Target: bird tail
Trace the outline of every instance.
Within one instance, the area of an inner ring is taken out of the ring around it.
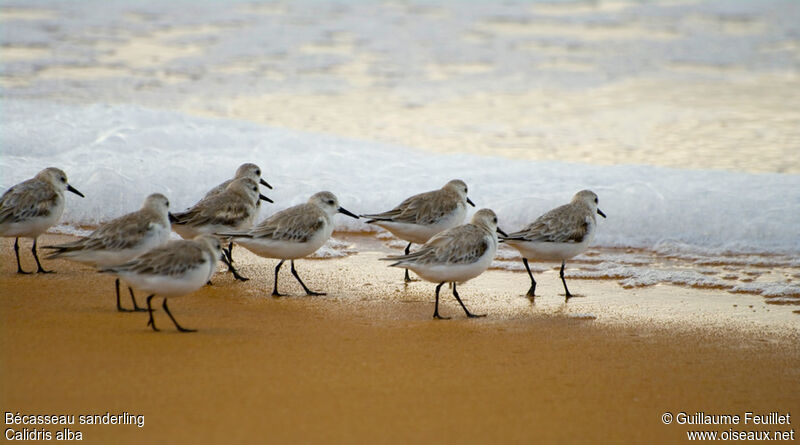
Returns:
[[[253,238],[253,235],[247,232],[232,232],[228,233],[214,233],[214,235],[223,238],[227,240],[229,240],[233,238]]]
[[[42,246],[43,249],[52,250],[49,254],[45,259],[55,259],[60,258],[66,254],[71,252],[77,250],[79,246],[78,243],[67,243],[69,244],[56,245],[52,246],[50,245],[46,246]]]

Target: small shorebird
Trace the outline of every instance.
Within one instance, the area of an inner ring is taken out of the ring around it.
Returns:
[[[102,225],[87,236],[72,242],[53,246],[44,246],[45,249],[56,250],[47,259],[64,258],[99,268],[107,268],[125,263],[152,249],[164,244],[169,240],[170,226],[169,200],[162,194],[156,192],[146,198],[140,210],[119,217]],[[130,312],[131,310],[123,309],[120,302],[119,277],[115,282],[116,292],[117,310],[121,312]],[[133,311],[145,311],[137,305],[132,288],[128,287],[134,307]]]
[[[291,260],[291,272],[308,295],[324,295],[326,294],[311,291],[301,280],[295,269],[294,260],[307,256],[319,249],[330,237],[334,228],[333,217],[338,212],[358,219],[358,216],[339,206],[338,199],[331,192],[323,191],[312,195],[306,203],[288,208],[272,215],[247,232],[218,233],[218,235],[230,237],[232,241],[263,257],[281,259],[275,269],[275,278],[272,296],[284,296],[278,292],[278,273],[285,260]]]
[[[249,178],[240,178],[234,180],[221,192],[203,199],[186,211],[175,214],[172,228],[185,239],[191,239],[202,234],[210,234],[228,231],[241,231],[249,229],[253,224],[257,215],[259,200],[274,202],[259,192],[258,184]],[[240,276],[231,263],[226,260],[230,270],[236,279],[247,282],[247,278]]]
[[[83,197],[82,193],[68,184],[66,175],[61,169],[50,167],[39,172],[35,177],[15,185],[6,191],[0,198],[0,236],[7,237],[16,237],[14,247],[18,269],[17,274],[30,274],[21,268],[19,253],[19,237],[33,238],[32,252],[37,264],[37,273],[51,273],[41,266],[37,253],[37,238],[60,219],[64,209],[64,190],[69,191]]]
[[[99,272],[115,274],[138,289],[150,294],[147,298],[147,309],[149,313],[148,326],[157,331],[153,317],[152,300],[156,294],[164,298],[162,306],[179,332],[193,332],[194,330],[184,328],[178,324],[167,306],[167,300],[193,292],[204,285],[215,271],[217,262],[221,257],[221,246],[219,240],[211,235],[201,235],[195,239],[171,241],[144,254],[126,263],[117,266],[101,268]]]
[[[441,286],[448,282],[452,283],[453,294],[469,318],[482,317],[486,314],[471,314],[458,296],[456,284],[465,282],[483,273],[490,265],[495,255],[498,244],[497,233],[503,233],[497,226],[497,217],[491,209],[481,209],[473,215],[470,223],[449,229],[436,235],[414,252],[410,254],[386,257],[381,260],[396,261],[389,266],[410,269],[427,281],[439,283],[436,287],[436,302],[433,317],[437,319],[448,319],[439,315],[439,294]]]
[[[370,220],[366,221],[384,228],[396,236],[409,242],[405,249],[405,255],[409,254],[412,243],[424,244],[433,236],[443,231],[463,223],[466,213],[467,204],[476,206],[467,196],[468,188],[464,181],[457,179],[450,181],[440,189],[414,195],[406,199],[393,209],[382,213],[360,215]],[[406,282],[411,281],[407,268],[404,277]]]
[[[270,184],[261,177],[262,171],[256,164],[250,163],[244,163],[238,167],[233,178],[225,181],[212,189],[202,198],[205,199],[223,192],[232,181],[241,178],[248,178],[267,187],[269,189],[273,188]],[[228,246],[227,250],[223,248],[223,252],[227,257],[228,261],[229,271],[234,272],[232,253],[233,243],[231,242]],[[260,208],[260,201],[257,201],[256,208]]]
[[[598,207],[598,196],[590,190],[582,190],[574,195],[570,203],[551,210],[542,215],[522,230],[502,237],[501,241],[517,249],[521,254],[523,263],[529,275],[531,282],[531,286],[527,293],[528,297],[534,297],[536,284],[528,263],[528,259],[561,261],[560,277],[563,284],[567,301],[574,296],[568,290],[564,275],[565,261],[585,251],[595,236],[596,228],[596,213],[605,218],[606,216]]]

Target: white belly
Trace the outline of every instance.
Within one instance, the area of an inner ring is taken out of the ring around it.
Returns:
[[[31,218],[23,221],[4,224],[0,225],[0,234],[5,237],[22,237],[35,238],[45,232],[51,227],[57,223],[63,213],[64,207],[63,199],[59,199],[56,206],[52,210],[49,215],[42,217]]]
[[[534,260],[555,261],[563,261],[571,258],[585,251],[588,247],[594,237],[594,230],[590,230],[582,242],[577,243],[538,242],[513,240],[505,241],[505,243],[517,249],[523,258]]]
[[[281,259],[297,259],[305,257],[313,253],[321,247],[331,236],[333,229],[333,224],[326,224],[324,228],[318,231],[314,236],[304,243],[279,240],[275,240],[267,238],[234,238],[233,241],[261,257]]]
[[[206,284],[208,280],[215,270],[216,262],[210,263],[207,262],[201,266],[186,272],[185,274],[179,277],[175,277],[158,275],[127,273],[119,273],[120,277],[135,288],[148,294],[155,294],[167,298],[171,298],[181,296],[193,292]]]
[[[496,244],[495,247],[486,251],[476,262],[468,264],[440,264],[418,265],[411,264],[398,266],[401,267],[406,267],[414,272],[425,280],[436,283],[447,282],[453,282],[462,283],[476,277],[488,269],[494,259],[496,251]]]

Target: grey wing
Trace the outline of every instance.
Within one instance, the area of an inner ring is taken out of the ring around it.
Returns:
[[[395,222],[417,224],[432,224],[437,222],[445,215],[455,210],[458,205],[458,200],[441,190],[436,190],[415,195],[406,199],[394,209],[384,214],[387,215],[391,214],[391,220]]]
[[[486,253],[489,248],[489,243],[486,239],[484,232],[475,226],[469,225],[464,225],[457,228],[450,233],[446,243],[441,243],[436,250],[436,262],[456,264],[470,264],[475,262]]]
[[[0,223],[11,223],[18,222],[33,218],[48,216],[57,203],[60,198],[58,193],[36,180],[30,179],[14,186],[5,192],[0,199]]]
[[[395,219],[408,210],[408,208],[416,206],[415,202],[421,199],[424,199],[424,196],[429,194],[432,192],[426,192],[409,197],[404,200],[398,205],[392,209],[385,212],[374,214],[365,214],[364,217],[371,218],[376,220],[393,221],[401,222]],[[408,218],[407,214],[404,218]]]
[[[483,231],[473,225],[463,225],[440,233],[415,252],[408,255],[393,256],[386,258],[402,262],[409,261],[425,264],[470,264],[475,262],[483,256],[490,247]]]
[[[229,201],[223,201],[224,197],[220,195],[215,195],[207,200],[203,200],[188,211],[174,216],[179,220],[178,224],[187,224],[195,226],[208,225],[236,226],[244,219],[249,218],[254,210],[245,203],[239,200]]]
[[[203,249],[192,241],[173,241],[165,246],[151,251],[125,264],[109,269],[116,271],[128,271],[146,275],[159,275],[177,277],[185,275],[188,271],[202,266],[208,261]]]
[[[87,237],[85,244],[87,248],[92,249],[122,250],[132,248],[138,245],[147,236],[155,222],[139,213],[131,213],[111,221],[99,228]]]
[[[314,236],[325,224],[325,218],[321,211],[314,206],[302,205],[297,207],[293,207],[277,213],[264,221],[253,229],[249,234],[256,238],[267,238],[284,241],[305,242]]]
[[[509,238],[521,238],[528,241],[549,242],[573,242],[578,243],[582,242],[588,231],[589,225],[585,212],[576,211],[572,206],[564,205],[548,212],[538,218],[524,230],[509,235]]]

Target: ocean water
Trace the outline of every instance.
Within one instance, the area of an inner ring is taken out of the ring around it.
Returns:
[[[70,182],[88,197],[70,199],[62,220],[76,225],[93,225],[138,208],[146,195],[155,192],[166,193],[175,209],[186,208],[201,198],[210,187],[230,177],[241,162],[256,162],[275,189],[263,191],[276,202],[262,205],[264,215],[305,201],[313,192],[332,190],[345,208],[361,214],[386,210],[409,195],[439,187],[453,177],[467,181],[471,198],[480,207],[490,207],[498,213],[502,228],[517,230],[549,209],[568,202],[576,191],[588,188],[596,192],[608,219],[600,219],[596,242],[599,246],[668,249],[689,253],[714,254],[767,253],[800,255],[800,175],[735,173],[723,171],[701,171],[637,165],[600,166],[588,164],[515,160],[489,156],[432,154],[410,148],[268,127],[248,122],[196,117],[184,114],[124,105],[55,105],[51,103],[8,100],[4,102],[4,129],[0,135],[2,182],[4,188],[31,176],[44,166],[58,166],[66,171]],[[363,222],[344,217],[336,220],[338,230],[363,231],[372,229]]]
[[[135,209],[149,192],[164,192],[177,210],[189,206],[244,162],[257,162],[275,190],[265,191],[276,203],[262,205],[262,216],[301,202],[318,190],[333,190],[345,208],[358,213],[386,210],[410,194],[437,188],[453,177],[467,180],[473,202],[497,211],[502,229],[516,230],[586,187],[596,192],[608,219],[600,219],[594,250],[577,258],[571,277],[615,279],[627,287],[669,283],[759,294],[794,304],[800,290],[800,97],[800,4],[793,1],[564,1],[266,2],[46,1],[4,2],[0,9],[0,188],[6,188],[48,166],[59,166],[88,198],[69,197],[63,221],[67,228],[90,226]],[[338,231],[373,231],[363,222],[337,217]],[[497,268],[522,269],[512,250],[501,250]],[[323,257],[349,248],[346,243],[335,244]]]

